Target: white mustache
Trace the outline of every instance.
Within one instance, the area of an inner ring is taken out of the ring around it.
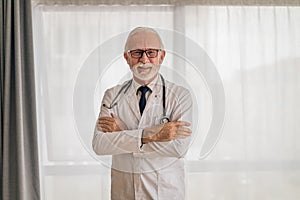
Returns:
[[[144,64],[140,62],[138,63],[133,66],[134,68],[139,67],[143,68],[154,67],[155,65],[151,63],[146,63]]]

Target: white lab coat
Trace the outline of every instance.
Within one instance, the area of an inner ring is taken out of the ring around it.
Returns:
[[[153,90],[147,101],[145,109],[142,116],[140,114],[136,92],[132,83],[126,92],[122,92],[117,101],[117,105],[110,109],[106,108],[103,104],[110,105],[113,99],[127,82],[116,86],[106,91],[102,101],[99,117],[104,116],[110,116],[110,112],[116,114],[127,126],[129,130],[126,130],[118,132],[104,133],[95,128],[94,137],[92,142],[94,151],[99,155],[112,155],[111,184],[111,199],[116,200],[142,200],[153,199],[166,200],[177,199],[181,200],[185,198],[185,174],[183,157],[188,149],[191,140],[191,136],[184,139],[178,139],[167,142],[154,142],[145,144],[141,146],[141,140],[142,130],[147,127],[158,125],[163,114],[162,97],[162,80],[158,78]],[[192,123],[192,99],[188,90],[182,87],[169,82],[165,80],[166,92],[166,113],[171,121],[183,120]]]

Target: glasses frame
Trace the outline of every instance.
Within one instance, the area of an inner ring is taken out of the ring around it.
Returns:
[[[149,49],[144,50],[140,49],[135,49],[133,50],[128,50],[127,53],[128,54],[133,58],[137,59],[141,59],[139,58],[143,57],[144,53],[146,53],[146,56],[149,58],[156,58],[158,56],[158,52],[162,51],[162,49]],[[148,50],[153,50],[151,51],[155,50],[157,53],[155,57],[152,57],[148,55],[147,51],[150,51]],[[132,52],[134,51],[140,51],[141,53],[142,54],[138,57],[136,57],[132,56]]]

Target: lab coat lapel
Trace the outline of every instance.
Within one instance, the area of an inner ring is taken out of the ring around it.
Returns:
[[[139,122],[141,117],[138,104],[136,94],[136,90],[135,92],[134,88],[133,84],[132,84],[126,94],[125,98],[127,102],[129,110],[127,111],[130,112],[130,110],[131,110],[138,120]]]

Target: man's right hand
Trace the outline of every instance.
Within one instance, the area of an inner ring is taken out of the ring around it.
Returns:
[[[184,138],[190,136],[192,132],[190,128],[186,127],[192,125],[188,122],[182,121],[173,121],[167,123],[144,129],[144,131],[142,141],[143,143],[154,142],[165,142],[173,140],[179,138]]]
[[[128,129],[125,123],[116,115],[112,113],[111,112],[111,117],[105,116],[107,117],[102,117],[98,118],[97,125],[98,130],[102,131],[106,133],[108,132],[121,131],[126,130]]]

